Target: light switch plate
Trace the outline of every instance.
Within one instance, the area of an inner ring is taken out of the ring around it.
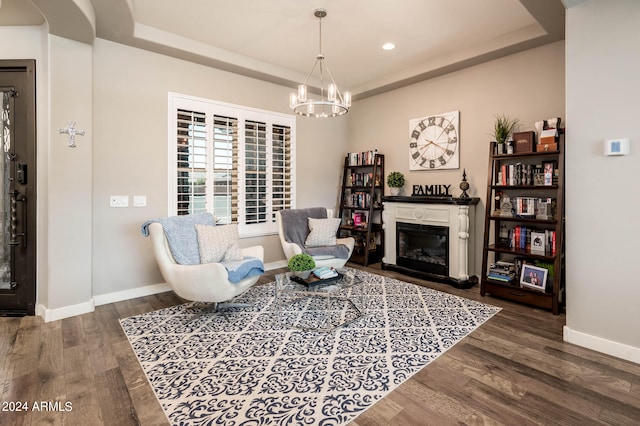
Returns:
[[[124,207],[128,207],[129,203],[129,197],[126,195],[111,195],[110,198],[110,207],[114,207],[119,208]]]
[[[147,205],[147,200],[146,195],[134,195],[133,198],[133,206],[136,207],[143,207]]]

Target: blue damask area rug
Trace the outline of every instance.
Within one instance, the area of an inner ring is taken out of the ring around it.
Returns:
[[[289,325],[313,320],[316,311],[326,311],[325,299],[311,298],[288,305],[277,316],[274,283],[255,286],[235,301],[253,303],[253,310],[235,310],[227,314],[208,313],[198,316],[190,303],[120,320],[122,327],[170,423],[178,425],[342,425],[351,421],[498,312],[500,308],[415,285],[357,270],[361,283],[346,289],[342,295],[349,298],[365,315],[331,332],[302,331]],[[349,304],[334,299],[330,308],[341,319],[352,319]]]

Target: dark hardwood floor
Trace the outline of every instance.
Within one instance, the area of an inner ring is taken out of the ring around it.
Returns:
[[[378,264],[365,270],[503,307],[502,311],[356,419],[350,425],[534,425],[636,425],[640,424],[640,365],[608,356],[563,342],[561,333],[566,317],[489,297],[480,297],[478,287],[461,291],[447,285],[427,282],[380,269]],[[167,425],[167,421],[119,324],[118,319],[182,303],[172,292],[100,306],[92,313],[48,323],[38,317],[0,318],[0,360],[1,398],[0,425]],[[272,282],[277,271],[270,271],[261,278],[260,283]],[[26,403],[28,411],[15,411]]]

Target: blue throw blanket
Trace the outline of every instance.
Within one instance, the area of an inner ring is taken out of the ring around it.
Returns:
[[[248,277],[264,274],[264,264],[260,259],[253,257],[246,256],[242,260],[228,261],[221,262],[228,272],[228,280],[233,283],[237,283]]]
[[[205,212],[189,215],[169,217],[151,220],[144,223],[141,228],[141,231],[144,236],[149,236],[148,226],[152,223],[157,222],[162,225],[172,254],[177,263],[189,265],[200,264],[200,257],[197,233],[195,226],[197,224],[215,226],[215,217],[210,213]]]

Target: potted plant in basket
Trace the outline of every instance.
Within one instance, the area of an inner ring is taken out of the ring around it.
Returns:
[[[496,115],[496,120],[494,124],[494,130],[492,134],[491,134],[495,139],[498,145],[498,154],[503,154],[506,152],[505,147],[505,143],[508,137],[512,134],[519,122],[518,118],[512,118],[505,115]]]
[[[387,185],[389,186],[391,195],[396,196],[399,194],[400,190],[405,184],[405,179],[403,173],[396,171],[394,171],[389,173],[387,177]]]
[[[293,256],[289,259],[288,264],[288,269],[295,275],[303,279],[307,279],[313,270],[316,266],[314,259],[309,255],[304,253],[300,253]]]

